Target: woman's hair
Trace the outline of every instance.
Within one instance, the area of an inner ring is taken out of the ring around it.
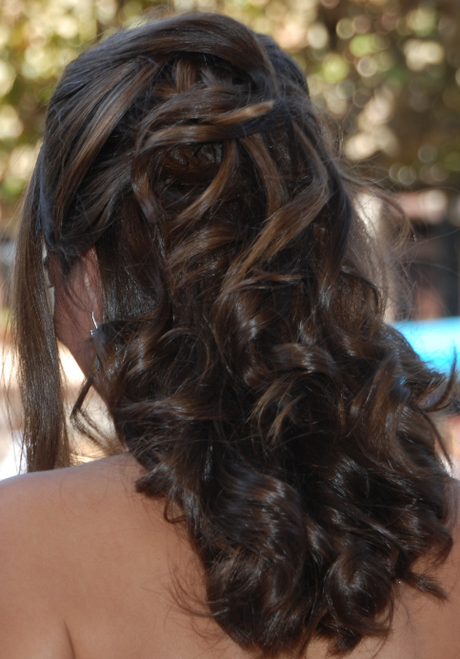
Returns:
[[[300,68],[268,37],[256,34],[228,17],[210,14],[175,16],[112,35],[67,66],[50,102],[42,147],[25,202],[17,249],[15,318],[24,413],[24,433],[29,470],[41,470],[69,464],[56,341],[47,299],[43,260],[44,249],[59,261],[62,275],[70,281],[74,264],[93,247],[96,251],[103,294],[103,322],[98,334],[96,363],[73,414],[94,382],[106,402],[120,440],[148,472],[137,482],[138,491],[166,500],[165,514],[183,523],[203,564],[209,611],[220,626],[242,647],[272,658],[283,652],[297,653],[315,636],[329,640],[332,653],[349,652],[365,635],[386,635],[398,582],[443,596],[428,570],[446,558],[451,546],[449,494],[451,480],[443,466],[431,413],[446,407],[453,385],[423,364],[401,335],[384,322],[381,261],[352,201],[357,189],[339,170],[336,156],[329,150]]]

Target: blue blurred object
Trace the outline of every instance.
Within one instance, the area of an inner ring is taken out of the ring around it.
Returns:
[[[460,317],[452,317],[433,320],[413,321],[407,321],[395,323],[395,327],[402,333],[422,359],[427,362],[436,369],[446,372],[450,371],[455,353],[460,357]]]

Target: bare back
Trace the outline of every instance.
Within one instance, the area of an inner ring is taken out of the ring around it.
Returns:
[[[165,522],[161,502],[149,500],[135,492],[134,483],[141,469],[133,459],[124,455],[73,468],[18,477],[0,484],[0,639],[0,659],[132,659],[238,659],[250,656],[230,640],[213,621],[190,613],[179,602],[193,606],[203,594],[200,566],[180,526]],[[460,656],[460,584],[459,579],[460,543],[457,539],[452,554],[437,575],[450,597],[444,603],[403,588],[397,604],[392,632],[385,643],[367,640],[348,656],[352,659],[367,659],[376,656],[380,659],[448,659]],[[324,659],[327,655],[326,647],[320,642],[309,646],[305,659]]]

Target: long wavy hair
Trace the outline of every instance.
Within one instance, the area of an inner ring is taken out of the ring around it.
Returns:
[[[203,566],[209,615],[242,647],[270,657],[302,651],[313,637],[328,639],[332,653],[350,652],[364,636],[387,634],[399,581],[440,597],[444,595],[427,570],[443,561],[450,550],[450,478],[443,465],[432,414],[447,405],[454,385],[422,363],[401,335],[383,321],[386,298],[381,260],[352,201],[357,189],[341,172],[311,102],[305,78],[298,66],[269,39],[220,14],[176,16],[112,35],[67,66],[50,102],[42,147],[25,202],[18,242],[15,277],[15,321],[25,426],[24,435],[29,471],[50,469],[71,463],[61,392],[59,363],[44,274],[43,249],[59,260],[62,277],[71,280],[73,267],[92,247],[96,251],[102,287],[104,315],[97,342],[97,358],[73,414],[77,417],[87,391],[94,383],[109,408],[120,442],[147,470],[136,486],[148,496],[164,498],[166,515],[184,525]]]

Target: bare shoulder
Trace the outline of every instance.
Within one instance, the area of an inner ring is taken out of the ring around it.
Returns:
[[[0,658],[14,659],[26,656],[55,659],[70,659],[74,656],[65,622],[59,612],[53,592],[55,579],[52,567],[59,571],[60,567],[55,560],[55,548],[59,532],[59,479],[52,474],[42,473],[19,476],[0,482],[0,636],[2,640],[0,651]]]
[[[13,543],[22,537],[23,531],[30,535],[34,530],[45,538],[58,520],[62,523],[66,516],[87,512],[113,501],[114,497],[123,498],[136,497],[135,482],[141,473],[141,469],[129,455],[121,455],[113,458],[104,459],[74,467],[17,476],[0,482],[0,531],[3,537],[8,530],[8,543]]]
[[[157,550],[163,536],[162,506],[157,502],[146,502],[135,490],[135,482],[140,474],[140,468],[130,456],[117,456],[81,466],[14,477],[0,483],[0,609],[0,659],[14,659],[26,656],[66,659],[74,656],[69,629],[74,618],[72,607],[82,606],[90,588],[96,584],[101,593],[131,550],[137,546],[142,557],[142,547],[149,546],[149,554]],[[130,572],[136,572],[136,552],[135,550]]]
[[[17,553],[17,562],[31,560],[31,546],[42,547],[47,556],[68,554],[75,542],[83,542],[85,536],[91,536],[93,545],[104,532],[122,525],[124,520],[140,523],[141,519],[149,525],[163,524],[163,507],[161,503],[147,500],[136,492],[135,483],[142,473],[142,468],[130,455],[124,454],[73,467],[21,475],[0,482],[0,565],[13,553]]]
[[[457,481],[452,489],[452,515],[451,530],[453,541],[453,546],[446,560],[431,573],[447,597],[441,599],[405,586],[397,603],[393,627],[392,639],[404,649],[402,657],[428,657],[432,659],[449,659],[458,656],[458,647],[460,647],[460,629],[458,625],[460,614],[460,517],[459,513],[460,489]]]

